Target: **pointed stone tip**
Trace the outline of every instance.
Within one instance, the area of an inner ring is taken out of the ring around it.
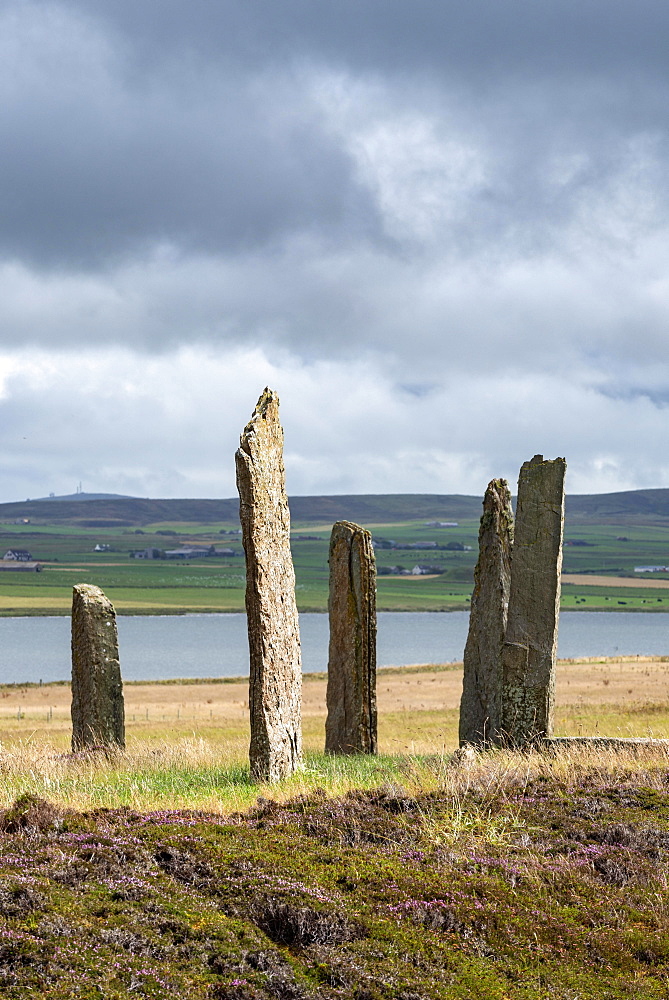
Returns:
[[[269,387],[265,387],[259,398],[253,416],[260,415],[264,416],[269,406],[273,403],[277,405],[279,401],[277,393]]]
[[[91,584],[81,583],[73,586],[73,594],[95,600],[106,599],[104,592],[97,586]]]
[[[102,589],[94,585],[84,583],[73,586],[72,602],[73,612],[76,607],[86,609],[90,609],[96,607],[115,617],[115,612],[113,604],[105,594]]]
[[[490,481],[487,487],[484,495],[483,504],[484,510],[501,508],[511,504],[511,496],[508,483],[505,479],[495,479]]]
[[[279,398],[277,393],[268,387],[266,387],[261,394],[252,415],[251,420],[245,431],[255,423],[260,418],[267,419],[270,409],[272,409],[278,415]]]
[[[245,454],[250,455],[250,451],[249,440],[256,435],[258,420],[267,420],[270,415],[270,409],[278,421],[279,398],[276,392],[269,387],[265,387],[258,400],[250,420],[246,425],[240,437],[240,447],[237,454],[241,457]]]
[[[525,465],[530,466],[544,464],[549,464],[562,463],[566,465],[565,457],[557,457],[554,459],[545,459],[543,455],[537,453],[532,459],[525,463]]]
[[[500,478],[501,479],[494,479],[489,482],[485,493],[502,493],[509,490],[508,481]]]
[[[333,525],[333,532],[339,531],[355,533],[360,532],[370,534],[367,530],[358,524],[347,520],[338,520]]]

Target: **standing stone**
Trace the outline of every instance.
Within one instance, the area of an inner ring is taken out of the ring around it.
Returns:
[[[283,456],[283,433],[279,420],[279,399],[273,391],[265,389],[241,437],[236,462],[243,544],[246,558],[246,604],[250,653],[250,676],[249,699],[251,731],[250,748],[251,775],[255,780],[274,781],[288,776],[300,765],[302,753],[301,722],[301,654],[294,571],[290,548],[290,516],[285,487]]]
[[[124,705],[118,646],[116,619],[114,608],[100,588],[85,583],[73,587],[72,620],[72,750],[76,751],[90,746],[125,747]]]
[[[490,481],[485,494],[479,532],[479,554],[474,576],[474,587],[471,600],[469,631],[464,653],[464,674],[460,713],[459,733],[460,745],[471,744],[479,746],[494,745],[498,742],[501,723],[502,671],[502,657],[507,621],[511,571],[511,557],[513,542],[513,515],[510,492],[506,480],[498,479]]]
[[[519,479],[507,628],[503,654],[502,727],[507,745],[524,748],[552,735],[564,516],[564,483],[566,464],[562,457],[549,461],[538,455],[522,466]]]
[[[376,568],[371,533],[356,524],[340,520],[333,525],[329,553],[329,615],[330,635],[327,690],[326,753],[358,753],[375,754],[377,750],[376,670]]]

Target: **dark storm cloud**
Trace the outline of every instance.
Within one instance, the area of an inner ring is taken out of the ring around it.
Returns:
[[[209,65],[191,61],[180,40],[181,55],[157,68],[138,64],[133,36],[90,17],[90,9],[46,4],[19,4],[2,14],[2,92],[0,183],[3,225],[0,231],[0,254],[42,264],[88,267],[159,241],[174,241],[186,248],[237,250],[280,238],[288,227],[307,231],[316,223],[320,231],[363,230],[373,219],[372,207],[351,182],[348,158],[313,121],[313,109],[300,106],[300,96],[289,81],[275,80],[265,87],[247,73],[226,71],[224,58]]]
[[[309,230],[317,221],[320,232],[364,229],[374,215],[351,181],[347,157],[313,122],[310,108],[300,109],[295,88],[289,96],[258,87],[248,74],[231,76],[216,66],[171,65],[155,76],[148,67],[133,68],[132,39],[119,30],[105,33],[104,24],[65,6],[22,4],[4,15],[2,53],[3,112],[0,118],[0,184],[2,211],[0,254],[40,264],[90,268],[127,253],[141,251],[160,241],[173,241],[188,249],[235,251],[279,238],[289,229]]]
[[[316,135],[301,136],[298,128],[278,149],[260,126],[251,132],[244,124],[245,111],[238,102],[232,114],[222,106],[194,124],[187,110],[146,110],[141,121],[133,121],[131,108],[116,124],[110,123],[104,108],[91,129],[86,111],[70,107],[44,125],[23,108],[16,126],[0,130],[3,147],[12,149],[12,156],[0,162],[0,188],[13,193],[3,205],[0,254],[40,265],[64,265],[87,270],[131,252],[141,252],[162,241],[175,242],[186,250],[235,252],[278,239],[295,227],[308,231],[317,219],[321,232],[354,229],[353,219],[372,219],[370,209],[352,188],[343,156]],[[345,220],[343,215],[358,202],[358,210]]]
[[[574,492],[667,484],[666,436],[669,222],[667,96],[669,4],[642,0],[473,0],[456,4],[421,0],[159,0],[5,0],[0,7],[0,492],[5,499],[70,491],[83,478],[87,488],[142,495],[231,495],[236,438],[266,383],[281,393],[291,492],[481,492],[490,476],[515,477],[520,462],[535,453],[568,455]]]
[[[126,343],[139,350],[171,349],[180,342],[285,346],[303,358],[381,355],[391,378],[409,386],[440,383],[442,368],[569,370],[594,354],[614,353],[620,366],[642,343],[650,356],[662,356],[668,304],[661,277],[668,236],[665,42],[669,8],[659,3],[491,1],[455,5],[432,2],[253,0],[164,0],[158,5],[118,0],[24,1],[6,4],[0,13],[0,146],[0,341],[49,345]]]
[[[305,74],[345,72],[380,83],[388,110],[433,116],[438,132],[473,131],[493,153],[493,173],[471,202],[466,217],[453,221],[447,242],[459,253],[476,252],[484,240],[496,239],[533,253],[552,241],[551,225],[570,214],[579,191],[598,185],[620,163],[622,141],[630,130],[664,132],[664,100],[657,99],[657,77],[665,78],[669,8],[658,3],[480,2],[457,4],[346,0],[326,5],[309,0],[163,1],[159,6],[120,0],[87,0],[81,3],[20,3],[6,5],[3,17],[3,113],[0,119],[2,215],[0,254],[39,265],[92,268],[167,241],[183,249],[226,254],[275,245],[292,233],[316,232],[327,240],[368,243],[401,253],[403,240],[386,241],[373,192],[361,182],[349,149],[305,90]],[[586,151],[587,159],[558,191],[545,180],[547,157]]]

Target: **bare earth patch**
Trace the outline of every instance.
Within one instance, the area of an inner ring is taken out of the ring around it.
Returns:
[[[639,577],[628,577],[602,576],[586,574],[562,574],[562,584],[575,584],[585,586],[616,587],[625,587],[647,589],[669,589],[669,580],[655,578],[650,574],[645,574],[643,578]]]

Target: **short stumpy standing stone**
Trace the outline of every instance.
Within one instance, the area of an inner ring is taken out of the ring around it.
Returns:
[[[112,604],[98,587],[81,583],[73,587],[72,620],[72,749],[76,751],[90,746],[125,747],[123,691],[119,659],[116,619]]]
[[[511,746],[526,747],[552,734],[564,516],[564,483],[566,464],[562,457],[549,462],[539,454],[522,466],[519,479],[507,628],[503,654],[502,727],[506,742]]]
[[[242,434],[236,461],[243,543],[246,557],[246,604],[250,653],[250,677],[249,700],[251,729],[250,750],[251,775],[256,780],[275,781],[287,776],[300,765],[302,752],[301,725],[301,654],[294,571],[290,548],[290,521],[283,460],[283,433],[279,420],[279,401],[275,393],[266,388]]]
[[[356,524],[346,521],[335,522],[332,530],[329,553],[330,578],[328,603],[330,632],[327,690],[327,710],[325,751],[329,753],[377,753],[376,668],[376,568],[371,533]]]
[[[499,739],[502,686],[502,654],[506,631],[511,571],[511,557],[513,541],[513,515],[510,492],[506,480],[498,479],[490,482],[485,494],[479,532],[479,554],[474,577],[474,587],[471,600],[469,631],[464,653],[464,674],[460,713],[459,733],[460,745],[471,744],[479,746],[496,745]]]

